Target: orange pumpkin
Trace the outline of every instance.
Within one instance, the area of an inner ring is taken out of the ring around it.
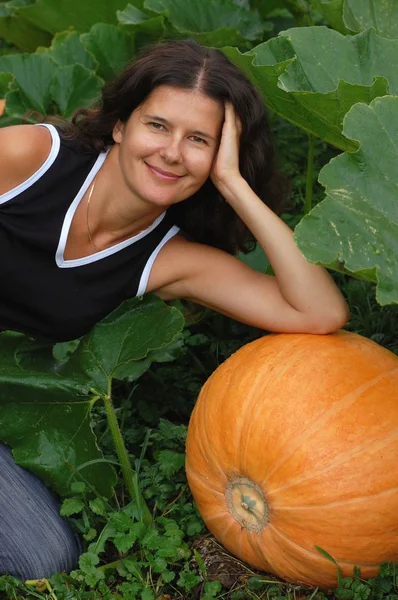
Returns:
[[[5,101],[4,99],[0,99],[0,116],[2,115],[5,109]]]
[[[398,562],[398,357],[362,336],[342,331],[331,335],[285,334],[268,335],[243,347],[219,367],[205,383],[193,412],[188,430],[186,467],[189,485],[206,525],[218,540],[234,555],[258,569],[272,573],[286,580],[327,588],[336,587],[338,568],[315,547],[320,547],[335,559],[345,576],[352,576],[354,564],[359,567],[364,578],[376,575],[380,564],[386,561]]]

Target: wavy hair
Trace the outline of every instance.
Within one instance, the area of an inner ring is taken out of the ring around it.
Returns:
[[[282,210],[286,193],[285,181],[276,170],[274,148],[264,102],[260,94],[246,76],[219,50],[205,47],[191,40],[179,40],[159,43],[150,47],[136,60],[127,66],[118,77],[104,86],[101,97],[97,105],[91,108],[81,108],[74,113],[71,123],[60,126],[67,137],[77,138],[98,152],[113,144],[112,132],[117,121],[126,122],[134,110],[159,86],[165,85],[186,90],[197,90],[212,99],[223,104],[227,101],[231,102],[242,123],[239,163],[241,173],[256,194],[273,210],[278,213]],[[190,239],[222,249],[228,253],[247,252],[253,249],[256,241],[250,231],[220,194],[209,178],[202,187],[191,197],[170,207],[168,211],[174,221]]]

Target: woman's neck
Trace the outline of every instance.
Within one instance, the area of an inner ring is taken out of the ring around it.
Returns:
[[[164,212],[165,208],[152,205],[135,196],[125,183],[118,161],[117,146],[113,146],[96,176],[95,186],[90,201],[90,228],[91,234],[103,239],[104,244],[107,245],[111,242],[115,243],[131,237],[146,229]]]

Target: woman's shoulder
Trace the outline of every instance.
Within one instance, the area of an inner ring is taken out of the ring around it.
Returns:
[[[33,125],[17,125],[0,128],[0,145],[1,149],[0,160],[0,195],[12,189],[27,179],[36,172],[45,161],[51,151],[52,143],[52,136],[49,128]]]

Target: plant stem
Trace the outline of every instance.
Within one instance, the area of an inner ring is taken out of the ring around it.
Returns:
[[[111,380],[108,386],[108,395],[104,397],[104,401],[108,423],[122,470],[124,481],[128,490],[131,500],[135,500],[139,509],[140,509],[142,521],[146,524],[152,523],[152,516],[139,489],[137,476],[132,468],[120,428],[117,419],[111,396]]]
[[[57,600],[57,597],[54,592],[48,580],[49,579],[35,579],[33,580],[27,580],[23,583],[28,586],[34,587],[41,586],[45,585],[44,586],[50,593],[50,595],[53,600]]]
[[[313,174],[314,152],[314,139],[310,133],[308,136],[308,151],[307,166],[306,189],[304,209],[304,214],[308,214],[312,208],[313,192]]]

